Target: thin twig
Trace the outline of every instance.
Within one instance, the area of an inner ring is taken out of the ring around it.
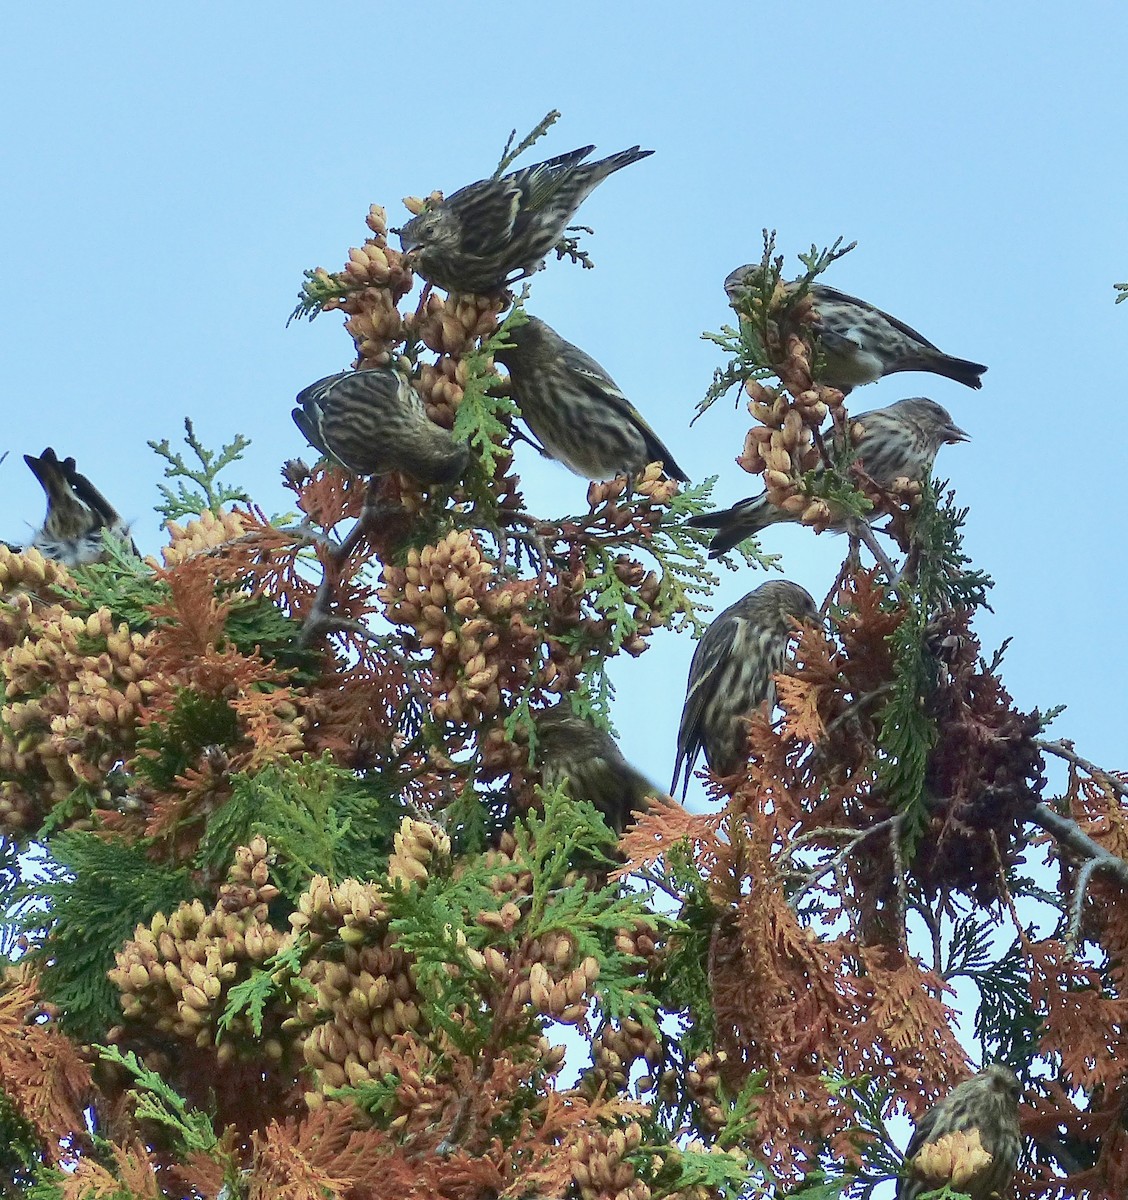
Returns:
[[[370,629],[359,620],[343,618],[323,614],[309,629],[308,634],[310,642],[323,633],[337,632],[354,634],[374,643],[381,644],[387,655],[407,667],[410,661],[403,655],[386,645],[385,635]]]
[[[443,1158],[458,1148],[466,1131],[473,1099],[479,1094],[489,1075],[492,1064],[492,1058],[483,1054],[474,1075],[474,1087],[470,1088],[462,1098],[456,1111],[450,1127],[447,1133],[435,1148],[435,1154]]]
[[[839,568],[837,575],[819,608],[819,615],[825,617],[829,610],[830,606],[841,586],[850,575],[852,565],[848,556],[843,561]],[[851,540],[851,545],[855,544]]]
[[[858,697],[847,705],[824,729],[823,738],[827,737],[849,717],[855,713],[861,706],[894,690],[894,685],[886,682],[879,687]]]
[[[1071,953],[1075,952],[1080,934],[1085,895],[1092,876],[1101,865],[1098,859],[1090,859],[1079,870],[1069,905],[1069,919],[1066,944]]]
[[[335,591],[342,571],[354,551],[365,538],[379,510],[379,504],[375,500],[375,483],[370,481],[363,508],[358,519],[344,539],[338,543],[325,542],[320,546],[323,577],[315,596],[314,602],[302,625],[298,640],[299,648],[306,648],[325,627],[325,621],[333,619],[331,611]]]
[[[882,830],[889,825],[893,818],[888,818],[879,823],[863,830],[853,828],[834,826],[825,826],[811,830],[792,839],[780,853],[777,862],[790,858],[795,851],[814,842],[836,839],[842,841],[856,842]]]
[[[934,913],[923,905],[916,905],[914,910],[919,914],[929,930],[931,938],[933,958],[933,971],[939,978],[946,978],[942,950],[941,924]]]
[[[1065,740],[1053,741],[1042,739],[1034,739],[1034,744],[1042,751],[1060,758],[1088,773],[1094,780],[1107,782],[1108,786],[1122,799],[1128,799],[1128,785],[1119,779],[1113,774],[1076,754],[1071,743]]]
[[[1056,812],[1044,803],[1038,803],[1029,814],[1028,819],[1054,836],[1059,842],[1087,860],[1078,877],[1070,904],[1069,945],[1074,945],[1080,929],[1081,915],[1085,894],[1093,874],[1098,870],[1104,870],[1113,875],[1124,888],[1128,889],[1128,861],[1110,852],[1082,831],[1076,822]]]
[[[512,130],[507,141],[501,158],[491,178],[496,179],[510,166],[512,162],[544,135],[553,124],[560,118],[561,113],[554,109],[549,111],[533,129],[530,133],[525,136],[517,146],[513,148],[513,141],[516,136],[516,129]]]
[[[800,876],[806,881],[788,900],[791,907],[796,908],[803,898],[818,882],[824,875],[842,865],[861,844],[875,834],[889,830],[896,862],[899,850],[899,828],[903,821],[903,814],[896,814],[864,830],[844,831],[838,832],[852,834],[848,843],[825,862],[814,867]]]
[[[1058,1139],[1049,1134],[1041,1134],[1032,1138],[1038,1149],[1049,1156],[1069,1175],[1079,1174],[1086,1169],[1084,1164]]]
[[[546,539],[540,531],[540,523],[525,517],[523,514],[513,514],[510,520],[519,521],[526,526],[527,531],[507,530],[499,526],[496,531],[500,545],[500,567],[504,568],[508,553],[508,543],[510,539],[525,546],[532,556],[534,553],[537,561],[537,583],[542,587],[547,579],[548,569],[552,556]]]
[[[1039,803],[1030,810],[1028,817],[1030,821],[1054,835],[1057,840],[1083,858],[1096,860],[1102,868],[1113,874],[1124,886],[1128,887],[1128,862],[1106,849],[1082,831],[1076,822],[1058,813],[1044,803]]]
[[[661,878],[647,869],[642,869],[631,873],[637,877],[660,889],[680,904],[684,904],[685,898]]]
[[[853,523],[857,538],[866,546],[878,564],[885,572],[892,587],[900,574],[878,542],[869,524],[863,520],[859,519]]]
[[[331,619],[331,607],[341,570],[348,558],[365,536],[364,521],[359,519],[345,539],[336,547],[326,552],[323,562],[323,578],[315,596],[314,603],[304,621],[298,639],[299,648],[307,648],[324,626],[324,622]]]
[[[906,916],[908,904],[908,892],[905,868],[900,836],[900,827],[903,822],[904,814],[899,812],[893,819],[896,823],[896,828],[891,832],[890,845],[894,865],[897,901],[898,947],[903,952],[907,952],[907,927]]]

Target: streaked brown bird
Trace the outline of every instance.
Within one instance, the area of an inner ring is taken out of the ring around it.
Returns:
[[[1022,1142],[1017,1110],[1022,1088],[1013,1071],[1001,1064],[992,1064],[971,1079],[958,1085],[921,1118],[906,1149],[904,1173],[898,1182],[896,1200],[916,1200],[929,1191],[949,1183],[975,1200],[989,1200],[1005,1196],[1019,1158]],[[949,1134],[976,1133],[985,1155],[966,1156],[953,1164],[948,1154],[927,1150]]]
[[[29,544],[45,557],[71,567],[103,561],[108,553],[103,537],[107,532],[126,543],[134,554],[138,553],[129,536],[129,527],[87,477],[77,472],[75,458],[59,459],[53,448],[47,447],[39,457],[25,455],[24,460],[42,487],[47,497],[47,508],[44,524]]]
[[[582,162],[595,148],[589,145],[546,161],[465,186],[413,218],[399,232],[402,250],[414,253],[414,268],[428,281],[449,291],[489,295],[535,272],[560,239],[580,204],[606,176],[653,153],[637,146],[591,163]]]
[[[788,580],[773,580],[763,584],[720,613],[709,625],[697,646],[690,665],[686,697],[677,738],[677,752],[671,788],[674,794],[684,766],[683,800],[697,756],[703,749],[707,765],[717,776],[731,776],[745,759],[745,720],[766,700],[774,706],[776,689],[772,677],[782,669],[795,621],[818,620],[818,608],[812,596],[801,586]]]
[[[360,475],[377,475],[401,470],[422,484],[451,483],[460,478],[469,463],[469,446],[454,440],[449,431],[429,420],[422,398],[404,373],[385,367],[338,373],[318,380],[301,391],[291,415],[308,442],[329,459]]]
[[[885,408],[870,411],[851,418],[850,427],[860,423],[864,432],[860,440],[852,444],[855,459],[880,488],[889,489],[899,477],[922,483],[931,470],[940,446],[969,440],[969,435],[957,426],[945,408],[929,398],[915,397],[899,401]],[[800,517],[771,504],[765,493],[739,501],[729,509],[687,517],[688,525],[719,530],[710,543],[709,558],[716,558],[746,538],[774,523],[799,521]],[[873,510],[867,518],[872,522],[884,515],[881,510]]]
[[[651,462],[660,461],[668,475],[681,482],[688,478],[647,422],[600,364],[537,317],[530,317],[526,323],[506,332],[511,345],[496,352],[496,357],[508,368],[511,391],[523,418],[547,454],[585,478],[600,480],[623,474],[634,475]]]
[[[543,787],[552,788],[567,782],[572,800],[590,802],[601,814],[609,827],[620,836],[631,822],[631,814],[648,809],[650,797],[661,797],[663,793],[627,762],[612,737],[589,720],[574,713],[566,698],[536,715],[537,742],[536,759],[541,771]]]
[[[809,289],[817,322],[817,338],[824,357],[819,380],[848,394],[854,387],[870,383],[893,373],[915,371],[937,374],[974,389],[982,388],[980,376],[988,369],[985,365],[945,354],[910,326],[865,301],[819,283],[813,283]],[[726,292],[733,307],[762,268],[761,264],[749,264],[732,271],[724,282]]]

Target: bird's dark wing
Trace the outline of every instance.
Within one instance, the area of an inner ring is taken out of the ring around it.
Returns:
[[[456,212],[460,228],[460,254],[491,258],[508,245],[512,237],[514,225],[523,203],[521,190],[506,178],[498,181],[487,181],[467,186],[450,199],[458,201]]]
[[[308,409],[296,407],[292,410],[292,417],[295,423],[309,444],[327,458],[334,458],[324,443],[317,423],[311,416]]]
[[[865,301],[823,284],[814,284],[810,289],[816,303],[823,298],[834,302],[850,304],[875,312],[900,332],[924,346],[940,353],[939,348],[917,331],[902,321],[888,313]]]
[[[607,372],[590,356],[570,343],[566,343],[561,355],[565,365],[587,394],[598,402],[608,405],[632,424],[642,434],[650,461],[658,461],[662,463],[668,475],[681,482],[686,482],[689,478],[675,461],[671,453],[639,411],[621,391]]]
[[[552,198],[568,177],[569,172],[594,151],[594,145],[589,145],[534,165],[506,177],[514,182],[521,191],[522,209],[532,212],[542,209]]]
[[[104,525],[111,526],[121,521],[120,515],[86,476],[75,470],[73,460],[68,459],[66,465],[66,478],[75,496],[100,518]]]
[[[682,794],[684,800],[693,767],[702,745],[705,710],[723,674],[725,663],[732,655],[741,617],[730,610],[722,614],[709,626],[699,642],[691,663],[688,689],[677,738],[677,754],[670,792],[675,793],[683,765],[685,771]]]

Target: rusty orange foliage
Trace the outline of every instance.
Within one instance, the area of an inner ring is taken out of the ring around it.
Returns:
[[[252,1137],[252,1161],[247,1182],[247,1200],[324,1200],[328,1197],[377,1196],[382,1193],[377,1187],[363,1184],[367,1178],[379,1179],[385,1170],[390,1148],[388,1136],[381,1131],[357,1129],[352,1106],[329,1104],[300,1121],[272,1122]]]
[[[722,820],[721,815],[691,813],[669,797],[655,803],[629,827],[620,840],[619,848],[626,861],[624,866],[613,872],[610,878],[619,879],[653,864],[674,846],[686,841],[692,846],[695,860],[703,863],[709,861],[708,847],[716,845],[716,831]]]
[[[62,1194],[66,1200],[116,1200],[124,1193],[134,1200],[160,1200],[162,1193],[155,1167],[143,1143],[139,1140],[133,1140],[125,1145],[110,1145],[115,1170],[112,1171],[91,1158],[80,1158],[72,1173],[65,1173],[61,1180]]]
[[[1043,1054],[1061,1055],[1060,1077],[1065,1086],[1092,1089],[1128,1075],[1128,996],[1109,996],[1098,971],[1075,957],[1063,943],[1052,939],[1027,944],[1026,950],[1031,972],[1031,998],[1034,1011],[1042,1017],[1039,1048]]]
[[[889,638],[904,620],[904,609],[889,607],[884,588],[878,582],[879,571],[875,568],[869,571],[859,570],[847,577],[836,600],[835,631],[843,646],[849,679],[855,694],[860,695],[876,690],[892,678],[894,666]]]
[[[43,1022],[37,1017],[39,1001],[37,982],[31,971],[23,967],[11,967],[0,983],[0,1091],[8,1095],[20,1115],[34,1128],[44,1144],[50,1161],[57,1161],[64,1153],[64,1143],[86,1139],[83,1111],[93,1095],[93,1084],[87,1064],[81,1060],[74,1044],[49,1021]]]
[[[868,1020],[855,1039],[861,1045],[869,1035],[886,1064],[882,1073],[911,1116],[918,1117],[939,1097],[970,1073],[969,1059],[952,1026],[957,1013],[940,998],[953,990],[943,979],[923,966],[915,957],[891,946],[871,946],[860,950],[868,988]]]
[[[1128,1115],[1128,1078],[1122,1078],[1117,1085],[1098,1088],[1090,1097],[1077,1097],[1052,1078],[1038,1081],[1036,1094],[1031,1095],[1021,1114],[1022,1132],[1037,1143],[1068,1147],[1074,1154],[1091,1152],[1099,1147],[1094,1164],[1061,1174],[1051,1171],[1047,1165],[1027,1161],[1021,1164],[1015,1183],[1016,1194],[1022,1197],[1070,1200],[1083,1195],[1090,1200],[1122,1200],[1128,1193],[1128,1133],[1124,1127]]]
[[[1099,778],[1079,778],[1074,772],[1074,786],[1069,790],[1070,814],[1086,833],[1111,853],[1128,861],[1128,810],[1111,787]]]

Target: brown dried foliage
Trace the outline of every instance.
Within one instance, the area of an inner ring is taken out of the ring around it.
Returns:
[[[90,1072],[74,1044],[60,1031],[40,1002],[36,978],[26,967],[8,967],[0,981],[0,1090],[10,1098],[23,1118],[31,1125],[42,1142],[48,1162],[57,1162],[87,1140],[83,1110],[95,1094]]]

